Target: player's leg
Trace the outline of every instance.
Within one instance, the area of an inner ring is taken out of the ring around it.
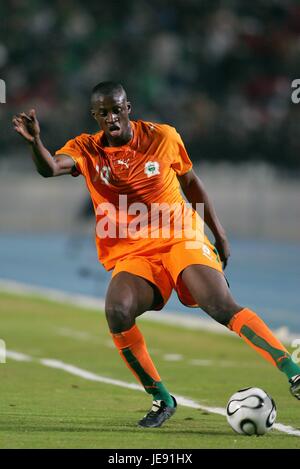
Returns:
[[[105,309],[107,321],[111,332],[115,334],[123,332],[135,325],[135,319],[144,312],[155,308],[155,305],[162,301],[160,293],[156,287],[145,279],[136,275],[123,271],[114,276],[110,283],[106,294]]]
[[[237,304],[233,298],[223,274],[215,269],[204,265],[191,265],[184,269],[181,275],[183,281],[200,307],[208,314],[217,321],[235,332],[239,335],[252,347],[280,370],[286,374],[292,385],[291,390],[296,397],[300,398],[300,393],[299,384],[293,388],[293,380],[297,379],[300,372],[300,368],[292,359],[288,351],[274,335],[271,331],[258,315],[249,308],[245,308]]]
[[[106,304],[105,308],[107,321],[115,344],[118,349],[120,354],[126,365],[145,388],[146,392],[152,395],[154,402],[153,406],[159,407],[164,406],[164,415],[160,412],[158,420],[150,421],[151,425],[143,425],[146,426],[160,426],[166,418],[169,418],[168,412],[174,412],[168,409],[175,408],[175,402],[163,383],[150,356],[143,336],[135,321],[136,317],[148,310],[154,309],[156,305],[162,303],[162,298],[157,288],[145,279],[127,272],[120,272],[112,278],[106,296]]]

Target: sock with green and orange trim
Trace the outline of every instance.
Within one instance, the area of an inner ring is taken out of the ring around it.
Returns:
[[[161,400],[165,402],[167,406],[172,407],[174,406],[174,402],[170,394],[162,382],[159,375],[149,354],[144,338],[136,324],[133,327],[126,331],[119,333],[112,333],[113,340],[120,354],[126,365],[145,388],[146,392],[152,395],[154,400]]]
[[[244,308],[233,316],[227,327],[234,331],[241,337],[254,349],[286,375],[289,380],[296,375],[300,375],[300,367],[292,359],[291,355],[287,350],[275,336],[259,316],[251,310],[247,308]]]

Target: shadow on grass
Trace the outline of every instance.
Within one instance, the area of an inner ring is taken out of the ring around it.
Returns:
[[[50,425],[18,425],[18,429],[15,425],[6,425],[2,423],[0,426],[0,432],[11,432],[24,434],[24,432],[29,433],[100,433],[108,433],[112,432],[117,433],[129,433],[127,432],[143,435],[150,435],[148,434],[157,435],[196,435],[235,436],[229,431],[209,431],[202,429],[191,429],[173,428],[143,429],[136,426],[107,426],[70,426]]]

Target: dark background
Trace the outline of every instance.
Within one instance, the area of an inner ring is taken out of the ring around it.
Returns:
[[[19,152],[22,144],[11,129],[10,122],[13,113],[33,107],[37,108],[46,145],[53,151],[70,138],[83,132],[93,132],[97,130],[89,114],[89,94],[92,87],[100,81],[109,79],[120,81],[127,90],[133,105],[133,118],[140,118],[173,124],[183,136],[193,161],[201,160],[212,161],[228,160],[237,163],[252,161],[266,161],[279,168],[299,173],[300,130],[299,107],[291,102],[291,82],[300,75],[300,2],[285,0],[220,1],[180,0],[127,0],[119,1],[41,0],[8,0],[0,4],[0,76],[7,84],[7,106],[0,105],[1,155]]]

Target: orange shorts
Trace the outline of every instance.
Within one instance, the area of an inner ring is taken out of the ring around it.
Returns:
[[[219,271],[222,272],[222,265],[217,250],[206,237],[205,242],[196,249],[187,249],[186,245],[186,241],[180,241],[174,244],[165,251],[163,250],[154,255],[149,256],[145,255],[130,255],[118,260],[112,273],[112,278],[120,272],[125,271],[146,279],[156,286],[160,292],[163,299],[163,303],[154,308],[159,311],[167,302],[174,288],[180,301],[185,305],[191,307],[196,307],[198,306],[182,279],[180,273],[187,267],[194,264],[206,265]]]

